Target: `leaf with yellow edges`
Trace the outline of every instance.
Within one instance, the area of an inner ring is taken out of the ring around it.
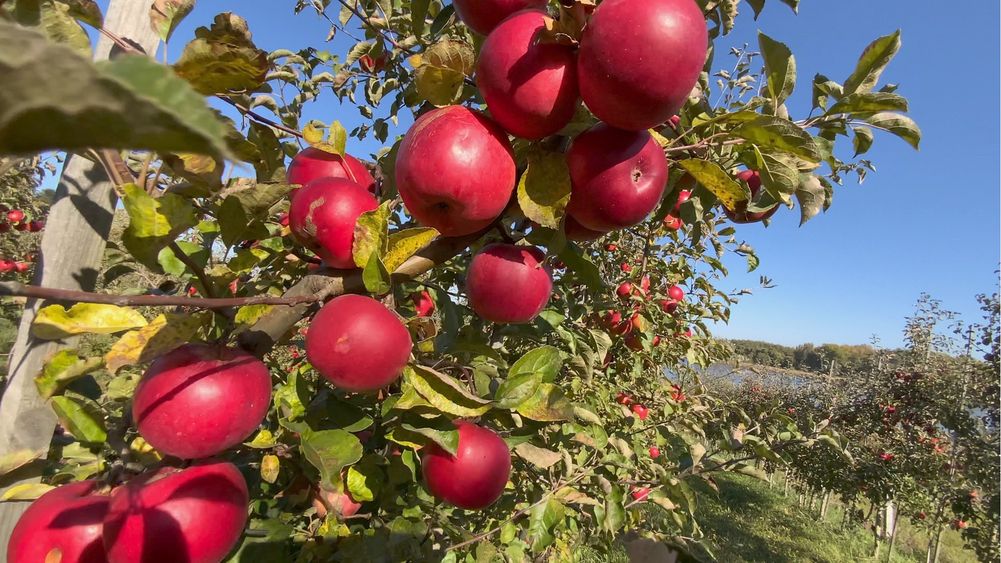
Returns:
[[[145,326],[147,322],[140,313],[132,309],[109,304],[77,303],[68,310],[61,305],[50,305],[40,310],[32,325],[32,333],[34,337],[45,340],[56,340],[79,334],[111,334]]]
[[[738,202],[750,200],[750,193],[746,188],[732,178],[721,168],[713,162],[695,159],[690,159],[676,162],[683,168],[699,183],[711,191],[729,209],[736,209]]]
[[[125,334],[115,343],[105,356],[106,367],[113,374],[121,367],[148,362],[181,345],[191,341],[208,318],[206,313],[192,314],[161,314],[145,327]]]

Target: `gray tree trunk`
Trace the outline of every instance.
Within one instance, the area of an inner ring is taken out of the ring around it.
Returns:
[[[63,289],[94,290],[117,202],[113,186],[101,166],[76,155],[68,155],[47,221],[48,227],[44,232],[33,284]],[[46,453],[50,443],[56,419],[50,407],[38,394],[33,380],[47,359],[70,342],[38,342],[30,337],[30,327],[41,304],[36,300],[27,300],[16,340],[10,355],[7,385],[0,400],[0,456],[21,450]],[[112,0],[105,16],[104,28],[131,41],[148,53],[154,53],[158,40],[149,23],[149,10],[152,0]],[[0,503],[0,558],[6,558],[6,545],[13,527],[29,503],[23,502]],[[95,50],[95,59],[102,60],[111,57],[113,42],[102,35]],[[4,488],[38,479],[3,482]]]

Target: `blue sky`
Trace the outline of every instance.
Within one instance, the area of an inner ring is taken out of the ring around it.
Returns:
[[[928,292],[972,321],[979,317],[974,294],[997,290],[999,258],[999,143],[998,2],[917,2],[902,0],[840,0],[836,2],[803,1],[798,16],[776,0],[770,0],[758,21],[753,20],[745,3],[736,30],[719,44],[716,67],[732,67],[733,60],[725,54],[729,45],[755,44],[758,29],[790,46],[797,60],[799,81],[789,105],[794,117],[809,111],[811,77],[819,72],[841,82],[850,74],[861,51],[873,39],[901,28],[903,47],[881,80],[898,84],[924,134],[920,152],[894,137],[880,134],[869,156],[878,168],[861,187],[850,182],[836,191],[833,209],[800,228],[798,210],[780,210],[768,228],[758,225],[738,226],[738,235],[756,248],[762,264],[754,274],[744,274],[743,259],[730,261],[731,275],[723,289],[755,288],[760,274],[770,276],[777,287],[757,290],[734,308],[730,325],[717,327],[718,336],[759,339],[786,344],[810,342],[864,343],[875,333],[886,346],[900,345],[903,323],[921,292]],[[207,25],[217,12],[233,10],[247,18],[258,45],[267,50],[323,45],[329,26],[310,10],[293,16],[293,1],[243,2],[203,0],[175,33],[168,54],[175,59],[197,25]],[[358,124],[358,111],[328,95],[310,108],[306,117]],[[379,144],[372,140],[350,142],[349,152],[367,154],[377,151]],[[344,55],[350,39],[338,36],[326,49]],[[404,131],[410,119],[402,119],[398,133]],[[330,15],[336,19],[336,1]]]

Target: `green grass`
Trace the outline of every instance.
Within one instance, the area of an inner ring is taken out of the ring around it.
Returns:
[[[840,526],[842,518],[841,507],[833,502],[824,522],[817,517],[816,512],[798,507],[791,491],[788,499],[782,496],[781,480],[770,490],[767,483],[742,475],[721,475],[717,477],[719,495],[708,489],[700,490],[697,518],[705,535],[702,541],[708,549],[696,548],[692,554],[696,559],[682,558],[678,561],[714,561],[725,563],[760,562],[779,563],[835,563],[865,561],[886,561],[887,545],[882,544],[879,559],[872,559],[873,537],[870,531],[859,526],[843,531]],[[924,563],[928,537],[901,519],[892,563]],[[949,530],[944,537],[940,563],[976,563],[973,552],[962,548],[962,541],[957,532]],[[624,551],[620,547],[609,552],[601,553],[590,549],[576,551],[578,561],[582,563],[615,562],[626,560]]]

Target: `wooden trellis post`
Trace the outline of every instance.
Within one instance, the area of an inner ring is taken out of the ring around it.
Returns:
[[[112,222],[117,199],[111,182],[99,164],[72,154],[67,157],[44,233],[33,283],[47,287],[93,291],[95,287]],[[36,300],[28,300],[22,316],[16,341],[9,357],[8,383],[0,400],[0,456],[21,450],[45,452],[49,447],[56,420],[51,408],[38,394],[33,380],[49,356],[70,343],[36,341],[30,337],[30,327],[41,303]],[[104,21],[104,28],[130,41],[148,53],[154,53],[159,39],[150,26],[149,13],[152,0],[111,0]],[[25,502],[0,503],[0,558],[6,559],[6,546],[13,527],[29,503]],[[112,54],[113,42],[102,34],[95,50],[95,60],[108,59]],[[38,479],[32,478],[19,480],[15,478],[3,483],[3,488]]]

